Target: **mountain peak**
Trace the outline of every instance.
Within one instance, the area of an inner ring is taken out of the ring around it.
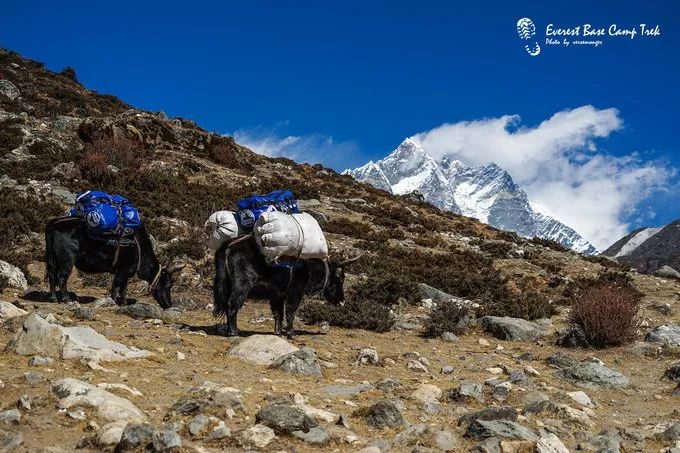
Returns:
[[[571,228],[532,207],[526,194],[513,180],[510,174],[495,163],[474,167],[446,156],[437,161],[430,156],[419,142],[409,136],[393,152],[383,159],[346,172],[355,178],[396,194],[404,194],[417,191],[423,194],[425,200],[442,209],[473,217],[494,227],[515,232],[526,237],[536,236],[553,240],[582,253],[595,253],[596,249]]]

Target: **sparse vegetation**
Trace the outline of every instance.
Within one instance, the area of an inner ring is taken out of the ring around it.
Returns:
[[[424,325],[423,336],[429,338],[433,338],[441,336],[445,332],[450,332],[456,334],[461,334],[464,330],[467,323],[465,322],[466,318],[471,318],[475,315],[467,308],[461,307],[453,302],[444,302],[437,305],[431,312]]]
[[[546,247],[552,250],[562,252],[568,252],[569,249],[554,241],[547,239],[537,237],[533,237],[530,241],[534,244]]]
[[[635,339],[639,320],[638,315],[640,300],[640,294],[625,285],[618,285],[614,282],[606,282],[602,281],[592,285],[583,291],[572,306],[569,319],[572,324],[579,327],[585,335],[588,342],[591,346],[601,348],[620,345],[628,343]]]
[[[390,308],[384,305],[376,304],[371,301],[354,297],[349,298],[344,306],[337,306],[313,300],[305,301],[298,312],[307,324],[317,324],[325,321],[334,326],[353,329],[361,329],[380,333],[389,331],[394,324],[394,320],[390,313]]]

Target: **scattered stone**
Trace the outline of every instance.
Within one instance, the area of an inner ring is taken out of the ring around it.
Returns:
[[[22,309],[17,307],[11,303],[0,300],[0,321],[2,321],[16,317],[26,315],[29,313]]]
[[[406,423],[399,407],[393,402],[386,400],[380,400],[370,407],[365,413],[366,419],[369,424],[378,428],[393,428],[402,426]]]
[[[558,337],[555,343],[559,346],[569,348],[576,348],[581,347],[585,348],[590,347],[587,337],[585,333],[581,327],[574,325],[562,330],[558,332]]]
[[[596,449],[598,453],[620,453],[620,441],[617,439],[608,435],[600,434],[601,435],[594,436],[589,439],[589,443]]]
[[[524,372],[528,375],[535,376],[540,376],[540,372],[534,368],[528,365],[524,367]]]
[[[447,391],[446,399],[449,401],[463,402],[472,399],[482,402],[484,401],[483,390],[483,384],[467,382],[462,384],[458,387]]]
[[[317,426],[311,428],[306,432],[299,430],[292,432],[293,436],[298,438],[311,445],[322,447],[328,445],[330,441],[329,434],[321,427]]]
[[[116,305],[115,301],[110,297],[102,297],[104,298],[99,298],[95,300],[92,304],[92,307],[97,308],[103,308]]]
[[[441,372],[442,374],[449,375],[453,373],[454,371],[454,367],[452,366],[444,366],[443,368],[442,366]]]
[[[317,422],[306,414],[299,408],[287,405],[275,404],[271,404],[259,410],[256,414],[256,422],[272,428],[275,432],[280,433],[290,434],[294,431],[299,431],[308,432],[311,428],[319,426]]]
[[[674,423],[666,429],[663,433],[661,437],[666,440],[675,441],[676,441],[680,440],[680,423]]]
[[[38,354],[66,359],[77,358],[99,361],[118,361],[130,359],[147,357],[151,355],[148,351],[141,350],[111,341],[88,326],[65,327],[42,318],[35,313],[31,313],[23,323],[23,328],[10,342],[7,349],[21,355],[34,355]]]
[[[293,394],[293,402],[296,407],[300,409],[306,414],[310,417],[318,421],[322,421],[326,423],[336,423],[341,422],[342,416],[331,412],[316,408],[308,404],[307,399],[299,393]]]
[[[80,306],[73,311],[73,315],[78,319],[85,320],[90,320],[90,321],[95,319],[95,314],[93,309],[89,307],[84,307]]]
[[[526,405],[522,411],[522,415],[527,415],[543,413],[545,412],[556,413],[558,409],[557,405],[548,399],[544,399],[531,402]]]
[[[547,335],[545,329],[538,324],[518,318],[505,317],[483,316],[480,321],[482,328],[493,335],[498,339],[512,341],[535,341]]]
[[[450,332],[445,332],[441,334],[441,339],[446,342],[451,342],[451,343],[460,341],[459,340],[459,338],[454,334]]]
[[[267,447],[276,437],[275,432],[270,428],[262,424],[258,424],[248,428],[241,432],[241,441],[245,446],[257,448],[261,449]]]
[[[536,445],[536,453],[569,453],[568,449],[556,435],[552,433],[548,433],[539,439]]]
[[[408,427],[397,435],[394,439],[394,444],[398,445],[409,446],[416,445],[423,436],[427,433],[429,429],[427,425],[423,424],[415,424]]]
[[[96,408],[99,416],[110,421],[121,421],[142,423],[146,421],[146,415],[136,407],[128,400],[92,385],[72,378],[67,378],[56,381],[52,388],[53,392],[60,398],[59,407],[63,409],[69,409],[73,407],[83,406],[87,406]]]
[[[196,303],[191,297],[183,296],[172,297],[172,307],[176,308],[182,311],[189,311],[194,310],[198,307]]]
[[[310,348],[303,348],[280,357],[273,362],[272,367],[291,374],[303,374],[321,377],[322,375],[321,365],[314,350]]]
[[[177,351],[176,355],[176,359],[177,361],[181,361],[186,360],[186,355],[183,353],[179,351]]]
[[[680,325],[674,324],[669,324],[663,325],[657,327],[648,333],[645,339],[646,341],[660,343],[668,347],[676,347],[680,346]]]
[[[531,430],[515,422],[508,420],[493,420],[489,421],[481,420],[476,420],[469,425],[465,435],[472,438],[481,439],[492,437],[536,441],[538,440],[538,436]]]
[[[38,373],[34,372],[29,372],[24,375],[24,376],[26,380],[29,385],[34,386],[42,382],[43,382],[44,379],[42,375]]]
[[[493,398],[499,401],[505,401],[509,395],[512,389],[512,382],[506,381],[493,386],[492,390],[492,394]]]
[[[680,272],[679,272],[675,269],[667,265],[665,265],[660,268],[654,271],[654,275],[667,278],[671,278],[680,279]]]
[[[569,354],[561,352],[560,352],[548,357],[546,360],[548,364],[552,365],[558,368],[567,368],[577,364],[578,362],[576,358]]]
[[[592,407],[593,405],[591,400],[585,392],[581,391],[576,391],[572,392],[568,392],[566,393],[572,400],[585,407]]]
[[[17,448],[23,444],[24,439],[22,433],[12,433],[8,432],[0,431],[0,453],[8,452]]]
[[[28,290],[28,284],[26,279],[22,271],[17,267],[7,262],[0,260],[0,278],[5,278],[7,286],[21,290]],[[0,81],[1,83],[5,81]]]
[[[590,388],[622,388],[630,386],[630,381],[626,376],[599,363],[588,362],[584,361],[567,368],[562,369],[554,373],[557,377],[571,382],[579,386]]]
[[[200,436],[207,429],[210,422],[210,418],[202,414],[200,414],[195,416],[189,425],[189,431],[192,436]]]
[[[460,447],[458,438],[454,432],[450,430],[443,430],[435,433],[434,438],[434,442],[437,449],[441,451],[446,452],[457,451]]]
[[[364,365],[375,365],[379,363],[379,357],[376,349],[372,348],[365,348],[360,350],[358,354],[356,359],[356,363]]]
[[[20,96],[20,92],[18,88],[14,84],[8,80],[2,79],[0,82],[0,95],[1,95],[7,98],[12,102]]]
[[[180,451],[182,444],[181,439],[178,433],[174,431],[166,429],[158,430],[154,433],[152,442],[154,451],[159,452],[167,452],[167,453]]]
[[[409,360],[407,364],[407,368],[415,372],[425,373],[429,372],[427,368],[421,361],[417,360]]]
[[[116,452],[132,451],[136,449],[147,450],[149,446],[153,443],[153,437],[156,432],[156,428],[152,425],[148,423],[128,423],[123,430],[121,436],[120,440],[116,448]]]
[[[127,315],[134,318],[143,319],[150,319],[161,318],[163,317],[163,313],[162,309],[158,306],[150,303],[139,302],[134,304],[120,307],[117,311],[118,313]]]
[[[677,383],[680,383],[680,362],[677,362],[667,369],[664,374],[665,377]]]
[[[239,411],[245,414],[245,409],[238,390],[230,387],[223,387],[209,381],[205,381],[199,386],[191,388],[186,394],[175,402],[169,409],[167,413],[168,417],[177,416],[195,415],[201,413],[208,415],[222,416],[227,411]]]
[[[671,316],[674,312],[673,308],[672,307],[669,303],[657,303],[650,305],[650,308],[655,310],[667,316]]]
[[[502,452],[501,443],[499,439],[495,437],[491,437],[478,444],[473,450],[483,453],[506,453]]]
[[[416,389],[410,396],[413,399],[423,404],[430,402],[438,401],[441,397],[443,393],[441,389],[434,385],[430,384],[420,384]]]
[[[3,423],[5,425],[14,425],[18,424],[21,420],[21,412],[17,409],[13,409],[0,412],[0,423]]]
[[[258,334],[249,336],[230,349],[229,355],[237,357],[245,361],[257,364],[270,366],[279,358],[298,350],[298,348],[279,336],[271,335],[262,335]]]
[[[354,396],[360,393],[368,391],[373,390],[373,386],[366,383],[351,386],[341,385],[333,385],[322,387],[319,390],[320,392],[329,396],[338,397],[349,397]]]
[[[402,387],[402,383],[398,379],[390,378],[386,378],[376,383],[375,387],[380,390],[386,392],[390,392],[397,389]]]
[[[29,359],[28,364],[31,366],[46,366],[50,365],[55,361],[51,358],[49,357],[35,356],[34,356]]]
[[[511,383],[525,386],[529,384],[529,379],[527,375],[524,371],[520,370],[518,371],[514,371],[509,374],[508,378]]]
[[[478,339],[478,343],[480,346],[487,347],[491,346],[490,342],[487,340],[483,338],[479,338],[481,339]]]
[[[459,418],[458,422],[458,426],[461,426],[469,424],[476,420],[483,420],[487,421],[498,420],[504,420],[517,421],[518,417],[518,413],[514,408],[510,407],[491,406],[479,411],[466,414]]]

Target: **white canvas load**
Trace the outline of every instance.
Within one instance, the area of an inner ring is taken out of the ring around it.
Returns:
[[[211,214],[205,224],[206,243],[211,250],[216,251],[225,241],[233,239],[244,233],[239,228],[235,213],[231,211],[218,211]]]
[[[254,227],[253,232],[257,243],[267,259],[274,260],[284,256],[291,257],[298,257],[302,259],[325,259],[328,255],[328,246],[324,235],[317,221],[309,213],[290,214],[274,211],[261,214]]]

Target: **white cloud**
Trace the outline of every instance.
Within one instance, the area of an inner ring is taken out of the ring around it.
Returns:
[[[617,109],[598,109],[588,105],[571,110],[561,111],[534,127],[522,126],[518,115],[446,124],[414,136],[434,159],[449,156],[473,165],[483,165],[492,162],[507,170],[533,201],[544,207],[545,212],[572,227],[597,247],[602,250],[628,232],[629,226],[625,219],[634,215],[638,204],[656,190],[662,190],[675,171],[652,161],[644,161],[636,152],[621,157],[601,152],[595,142],[624,127]]]
[[[313,134],[298,136],[281,134],[278,130],[287,125],[283,123],[277,127],[271,128],[256,127],[239,129],[231,134],[238,143],[258,153],[271,157],[286,157],[297,162],[320,163],[328,167],[338,169],[345,169],[348,162],[360,163],[361,159],[358,146],[355,142],[349,141],[335,142],[333,137],[320,134]]]

